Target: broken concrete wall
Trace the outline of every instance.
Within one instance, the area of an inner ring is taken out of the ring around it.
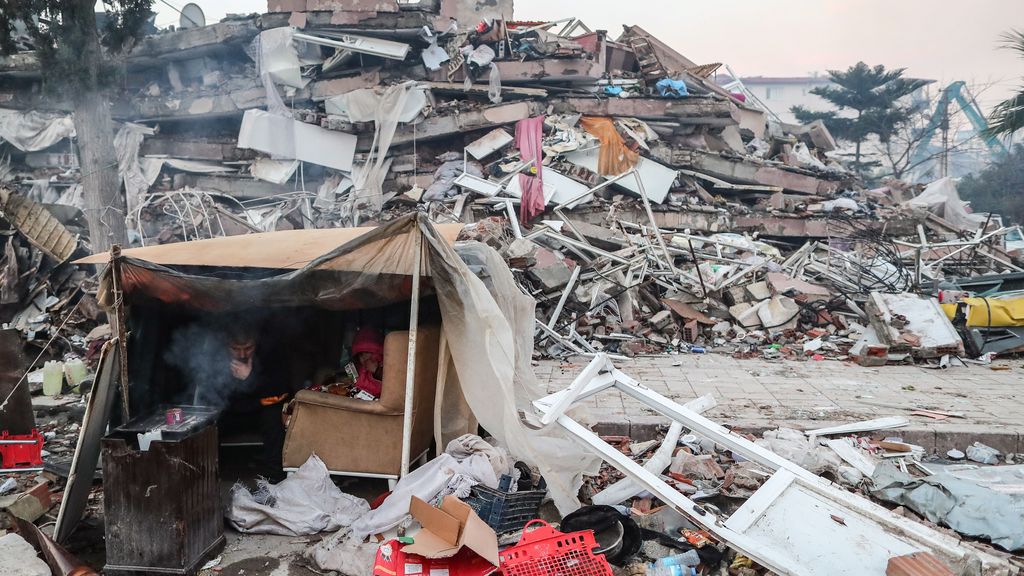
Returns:
[[[465,0],[441,0],[440,13],[443,18],[452,18],[459,22],[460,28],[467,29],[472,29],[482,20],[511,20],[513,16],[513,0],[481,0],[477,1]]]

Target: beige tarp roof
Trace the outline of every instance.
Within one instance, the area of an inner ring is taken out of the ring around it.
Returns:
[[[298,270],[320,257],[376,229],[372,227],[352,228],[291,230],[223,237],[187,242],[165,244],[122,250],[122,256],[164,266],[200,266],[230,268],[256,268]],[[363,248],[368,253],[396,253],[408,256],[408,262],[393,260],[378,272],[405,273],[412,269],[412,250],[384,251],[384,245],[389,238],[373,241]],[[365,269],[365,263],[341,257],[324,264],[326,269],[356,271]],[[434,225],[441,237],[452,245],[463,227],[459,224]],[[107,264],[110,258],[108,251],[76,260],[75,264]]]

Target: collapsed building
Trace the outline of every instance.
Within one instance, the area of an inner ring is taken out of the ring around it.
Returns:
[[[915,192],[901,183],[870,190],[829,154],[837,145],[823,123],[800,126],[777,123],[742,92],[728,92],[712,80],[719,63],[695,63],[638,26],[624,26],[617,39],[574,18],[553,22],[514,21],[509,1],[486,6],[454,1],[341,3],[313,0],[269,2],[266,15],[231,16],[220,23],[147,35],[123,60],[123,84],[110,93],[131,246],[285,229],[338,227],[381,223],[412,210],[427,210],[434,222],[474,223],[497,217],[495,230],[479,232],[524,272],[523,289],[542,303],[537,335],[545,353],[591,352],[600,349],[631,354],[730,343],[734,353],[773,343],[772,329],[825,328],[854,343],[869,323],[863,308],[871,291],[901,292],[959,277],[1021,272],[1002,240],[1009,230],[996,221],[949,216],[911,203]],[[44,205],[63,227],[83,239],[80,177],[68,104],[40,90],[41,74],[30,50],[1,60],[5,184],[16,206]],[[54,277],[16,273],[39,265],[52,268],[71,254],[69,238],[35,238],[24,222],[11,221],[23,234],[8,241],[4,302],[20,313],[14,324],[32,336],[51,306],[59,316],[69,294],[60,285],[76,272],[64,271]],[[811,300],[823,312],[799,308],[813,320],[799,324],[790,282],[795,279],[826,285]],[[828,313],[838,308],[855,324],[853,331]],[[614,300],[613,321],[601,312]]]
[[[1024,273],[1008,238],[1016,228],[966,210],[949,180],[921,189],[893,181],[872,189],[830,155],[837,146],[825,124],[789,125],[773,121],[744,91],[731,92],[713,81],[719,63],[695,63],[637,25],[613,35],[572,18],[554,22],[516,21],[510,2],[472,3],[459,0],[269,0],[267,14],[229,17],[213,25],[151,33],[123,57],[123,82],[109,93],[131,248],[276,231],[397,225],[462,224],[461,238],[481,241],[501,252],[519,289],[537,302],[534,356],[595,355],[584,386],[602,370],[635,391],[609,360],[648,353],[720,351],[740,356],[852,358],[868,366],[910,360],[942,363],[954,356],[1009,352],[1022,346],[1010,311],[1002,325],[973,312],[997,301],[968,296],[1019,290]],[[67,103],[41,89],[42,75],[28,44],[24,52],[0,59],[0,210],[5,239],[0,264],[0,320],[50,357],[74,354],[96,367],[105,342],[117,336],[98,301],[94,270],[70,262],[89,251],[73,122]],[[647,398],[713,441],[701,450],[729,465],[753,462],[797,477],[816,491],[825,490],[790,460],[758,450],[663,398]],[[541,399],[541,416],[555,422],[571,403],[569,394]],[[655,497],[686,510],[692,504],[657,482]],[[921,532],[949,557],[962,557],[958,544]],[[6,331],[0,354],[15,357],[21,344]],[[19,390],[18,375],[3,374],[0,391]],[[641,478],[632,464],[613,454],[618,468]],[[665,444],[669,452],[680,444],[680,426]],[[295,262],[279,258],[272,269],[297,269]],[[190,254],[176,274],[199,266]],[[260,268],[232,259],[224,268]],[[79,486],[77,507],[83,508],[88,488]],[[884,519],[903,529],[910,521]],[[113,382],[100,383],[113,399]]]

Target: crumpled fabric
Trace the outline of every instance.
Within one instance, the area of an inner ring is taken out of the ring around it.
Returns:
[[[242,533],[274,534],[292,536],[316,534],[325,531],[336,531],[349,525],[370,511],[369,505],[365,500],[342,492],[331,480],[328,469],[321,459],[314,454],[293,474],[276,485],[272,485],[261,478],[255,492],[251,492],[241,484],[237,484],[232,488],[231,503],[226,515],[233,527]]]
[[[43,150],[66,138],[71,138],[76,135],[74,122],[71,115],[50,114],[33,111],[26,112],[18,110],[0,109],[0,140],[8,142],[20,151],[29,152]]]
[[[370,535],[384,532],[402,524],[409,519],[409,505],[413,495],[427,502],[435,502],[447,495],[469,494],[470,487],[480,484],[497,489],[497,481],[494,477],[494,471],[488,459],[484,454],[476,453],[461,461],[449,454],[445,453],[416,469],[406,476],[400,479],[392,492],[379,507],[366,514],[351,524],[352,534],[358,542]]]
[[[305,551],[303,556],[314,564],[322,571],[333,571],[348,576],[371,576],[374,563],[379,545],[375,542],[365,543],[352,537],[351,529],[343,529],[327,537]]]
[[[517,122],[515,130],[515,144],[521,155],[521,159],[524,163],[535,159],[533,166],[536,170],[536,176],[520,173],[518,177],[522,193],[520,209],[520,220],[524,225],[543,212],[546,205],[543,192],[542,142],[544,122],[544,115],[526,119]]]
[[[963,535],[990,539],[993,544],[1012,552],[1024,549],[1024,496],[1001,493],[971,481],[960,479],[944,472],[923,478],[915,478],[901,471],[889,462],[883,462],[876,467],[872,478],[874,487],[870,492],[873,496],[896,504],[903,505],[933,522],[945,525]]]
[[[442,201],[447,198],[457,195],[458,192],[453,181],[464,172],[477,177],[483,177],[482,167],[478,162],[472,161],[465,162],[460,159],[445,162],[434,172],[434,180],[424,193],[422,197],[423,202]]]
[[[496,480],[500,480],[501,476],[513,474],[515,463],[505,448],[492,445],[479,436],[472,434],[467,434],[450,441],[444,451],[461,461],[477,454],[485,456],[493,469]]]
[[[633,169],[639,160],[639,154],[629,149],[616,129],[612,119],[603,117],[592,117],[586,116],[580,119],[580,125],[584,130],[598,139],[601,143],[598,161],[598,172],[603,176],[616,176],[629,171]]]

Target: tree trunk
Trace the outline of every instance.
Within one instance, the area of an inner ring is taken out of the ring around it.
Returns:
[[[127,241],[125,200],[121,190],[116,154],[113,143],[113,126],[108,103],[102,89],[100,74],[104,57],[99,41],[93,4],[87,1],[70,3],[62,15],[68,21],[72,21],[83,35],[80,56],[81,65],[86,76],[85,86],[74,94],[74,113],[85,206],[84,213],[89,226],[90,242],[93,251],[105,251],[113,244],[125,245]]]
[[[88,223],[91,248],[95,251],[105,251],[113,244],[125,245],[127,241],[125,218],[126,214],[125,200],[120,190],[120,181],[115,150],[113,144],[112,122],[108,105],[103,94],[94,91],[77,95],[75,99],[75,121],[85,206],[84,212]]]

